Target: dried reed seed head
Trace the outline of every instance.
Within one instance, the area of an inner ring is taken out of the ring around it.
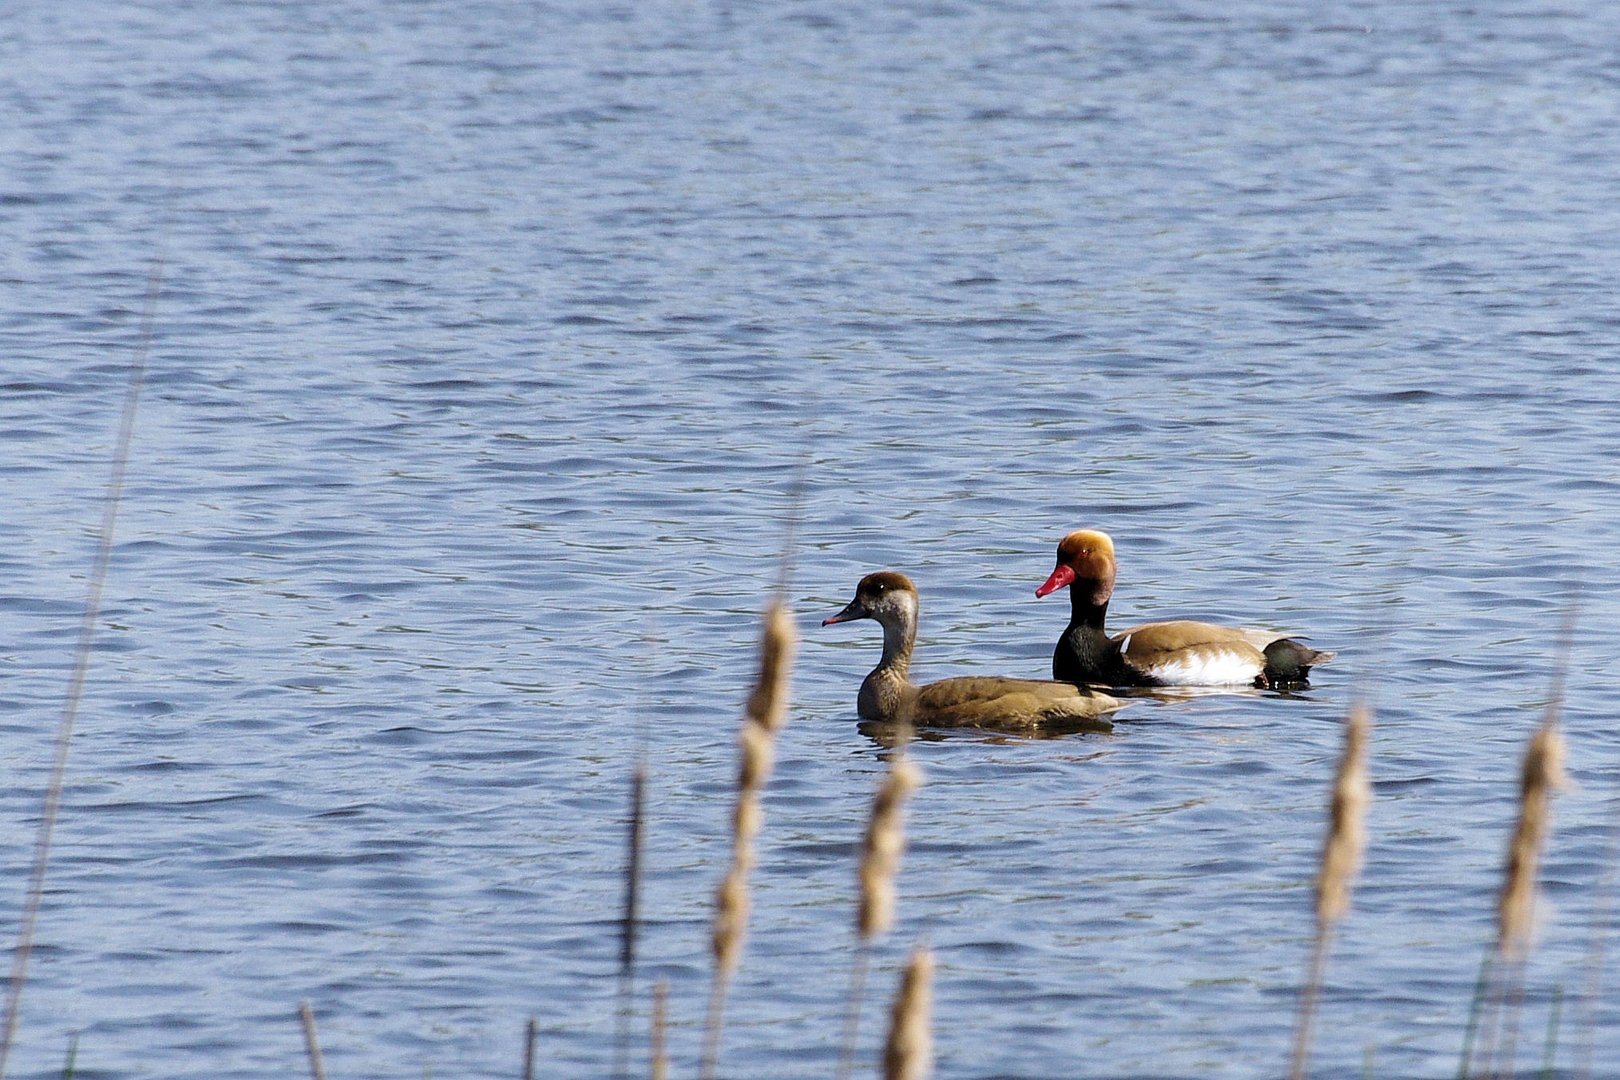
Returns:
[[[751,791],[739,795],[733,817],[733,861],[748,870],[753,864],[752,844],[762,828],[763,814],[757,794]]]
[[[739,959],[750,907],[745,870],[734,865],[717,891],[715,918],[712,933],[712,950],[718,968],[726,973],[734,970]]]
[[[1534,884],[1537,862],[1532,853],[1528,858],[1516,843],[1509,856],[1504,885],[1498,904],[1498,953],[1509,959],[1521,958],[1527,953],[1532,936],[1534,923]]]
[[[893,922],[896,894],[894,883],[904,845],[901,811],[905,797],[921,784],[921,769],[905,758],[896,756],[875,798],[872,817],[865,837],[859,873],[860,895],[857,916],[857,930],[862,937],[869,938],[890,929]]]
[[[796,636],[781,601],[773,601],[765,614],[759,680],[747,704],[747,716],[739,734],[738,795],[733,817],[733,855],[731,867],[717,891],[711,946],[719,971],[730,973],[738,963],[749,911],[747,875],[754,862],[753,843],[762,826],[762,814],[759,795],[772,769],[774,758],[774,734],[785,723],[789,673]]]
[[[881,814],[891,806],[896,806],[907,796],[922,785],[922,769],[906,757],[896,757],[891,763],[890,769],[879,789],[875,802],[874,816]]]
[[[934,963],[930,951],[919,945],[913,950],[902,976],[899,990],[891,1011],[891,1020],[884,1056],[884,1080],[921,1080],[929,1073],[932,1063],[931,1022]]]
[[[861,877],[861,891],[857,917],[859,934],[864,938],[871,938],[892,928],[897,898],[897,890],[891,876],[867,872],[864,868]]]
[[[781,600],[773,600],[765,613],[760,652],[760,668],[758,680],[746,706],[748,719],[774,734],[785,725],[792,662],[797,640],[796,632]]]
[[[749,723],[743,725],[739,733],[739,757],[738,786],[741,791],[750,792],[760,790],[768,779],[774,764],[774,735],[760,726]]]
[[[1544,797],[1564,787],[1566,782],[1564,769],[1565,743],[1555,724],[1549,721],[1539,726],[1528,745],[1521,780],[1521,794],[1525,801],[1538,794]]]
[[[863,865],[868,863],[887,864],[896,863],[903,852],[904,838],[897,812],[882,819],[873,819],[873,829],[869,832],[863,851]]]
[[[1372,722],[1372,711],[1364,702],[1358,702],[1351,709],[1346,719],[1345,728],[1345,747],[1342,758],[1352,757],[1364,764]]]
[[[1365,706],[1358,705],[1346,720],[1345,744],[1337,772],[1330,804],[1329,825],[1318,876],[1316,913],[1319,924],[1325,926],[1339,920],[1349,909],[1352,882],[1361,865],[1366,840],[1364,821],[1366,809],[1371,800],[1371,788],[1366,759],[1370,714]]]
[[[1498,951],[1510,959],[1521,959],[1528,949],[1534,929],[1534,900],[1540,857],[1550,822],[1550,795],[1564,784],[1564,743],[1553,722],[1549,719],[1539,727],[1528,745],[1522,769],[1520,814],[1509,848],[1504,883],[1498,906],[1499,926]]]

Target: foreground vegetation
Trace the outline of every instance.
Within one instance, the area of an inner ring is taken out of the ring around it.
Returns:
[[[1549,830],[1551,798],[1563,782],[1563,742],[1557,726],[1563,691],[1558,685],[1525,753],[1518,796],[1519,816],[1507,848],[1494,943],[1485,959],[1461,1043],[1459,1080],[1513,1076],[1521,1028],[1525,966],[1532,944],[1538,868]],[[776,739],[786,723],[795,636],[779,591],[765,613],[758,674],[741,723],[730,863],[716,890],[711,942],[713,964],[698,1076],[710,1080],[720,1074],[728,986],[742,960],[750,911],[749,877],[763,820],[762,796],[772,771]],[[132,367],[70,682],[58,728],[0,1027],[0,1080],[14,1041],[76,714],[88,671],[135,413],[142,386],[161,263],[149,282],[138,360]],[[1277,1051],[1294,1080],[1307,1076],[1319,995],[1336,927],[1348,910],[1366,839],[1364,821],[1371,794],[1368,752],[1371,713],[1358,705],[1345,720],[1343,750],[1331,790],[1314,906],[1314,943],[1302,975],[1293,1045]],[[923,780],[901,736],[875,797],[857,863],[853,954],[837,1071],[841,1080],[854,1074],[859,1045],[859,1023],[874,942],[892,928],[903,842],[903,803]],[[919,943],[899,973],[880,1062],[886,1080],[919,1080],[931,1072],[932,955]],[[614,1051],[613,1075],[629,1077],[636,1050],[629,1023],[634,1011],[646,769],[643,762],[632,773],[619,969],[620,1023]],[[657,1079],[670,1075],[664,1025],[668,988],[661,983],[652,989],[651,1028],[643,1072]],[[1575,1075],[1588,1078],[1599,965],[1593,963]],[[326,1080],[314,1011],[306,1001],[298,1007],[311,1077]],[[536,1026],[531,1019],[525,1034],[522,1076],[536,1076]],[[77,1042],[69,1048],[62,1075],[70,1078],[76,1070]],[[1557,1035],[1556,1010],[1545,1059],[1550,1062]]]

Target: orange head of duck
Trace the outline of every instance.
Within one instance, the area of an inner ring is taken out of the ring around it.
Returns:
[[[1035,594],[1039,598],[1066,587],[1072,587],[1077,597],[1085,596],[1091,603],[1105,603],[1110,598],[1115,581],[1116,567],[1113,543],[1107,534],[1096,530],[1077,530],[1066,535],[1058,546],[1055,568],[1043,584],[1036,589]]]

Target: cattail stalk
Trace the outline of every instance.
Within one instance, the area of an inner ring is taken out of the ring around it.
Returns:
[[[902,975],[899,991],[892,1008],[890,1027],[884,1053],[884,1080],[922,1080],[931,1072],[932,1060],[931,1017],[932,1011],[932,982],[935,966],[930,950],[919,945],[913,951]]]
[[[786,724],[792,656],[798,639],[781,599],[774,599],[765,614],[758,679],[746,706],[744,722],[739,737],[738,797],[733,817],[733,849],[731,865],[718,888],[711,943],[715,965],[708,1008],[701,1075],[713,1079],[717,1067],[727,985],[740,960],[750,906],[747,879],[755,860],[754,843],[762,822],[761,797],[773,765],[776,736]]]
[[[1539,1073],[1540,1077],[1552,1077],[1553,1067],[1561,1020],[1564,991],[1562,985],[1554,988],[1553,1000],[1550,1008],[1544,1046],[1542,1066]]]
[[[89,578],[89,587],[81,614],[70,676],[53,743],[52,762],[45,787],[32,858],[0,1021],[0,1077],[4,1077],[20,1016],[20,1004],[43,898],[50,854],[64,790],[73,731],[85,689],[101,608],[103,591],[109,574],[115,530],[131,451],[138,408],[146,378],[146,369],[154,334],[154,316],[162,285],[170,221],[165,220],[159,251],[149,271],[140,322],[138,346],[128,372],[116,439],[101,507],[102,513]],[[174,200],[172,188],[166,206]]]
[[[1370,712],[1364,704],[1355,706],[1346,721],[1344,745],[1330,801],[1329,822],[1316,887],[1316,932],[1308,976],[1301,995],[1290,1076],[1295,1080],[1305,1077],[1311,1033],[1332,932],[1349,908],[1352,883],[1361,866],[1366,840],[1364,818],[1372,796],[1367,761],[1367,743],[1371,725]]]
[[[892,928],[897,894],[895,882],[904,845],[903,810],[904,800],[922,783],[921,769],[903,755],[909,732],[905,732],[890,762],[890,768],[874,799],[872,813],[862,845],[858,874],[859,892],[856,925],[858,941],[856,960],[852,972],[838,1076],[846,1080],[852,1072],[865,981],[873,939]]]
[[[905,799],[922,784],[921,768],[898,752],[891,761],[890,770],[874,800],[872,814],[863,844],[859,873],[860,893],[857,922],[859,936],[866,942],[892,928],[897,892],[895,882],[904,846],[904,836],[902,812]]]
[[[1489,990],[1493,984],[1492,973],[1495,950],[1493,945],[1484,951],[1471,1002],[1468,1019],[1465,1028],[1457,1080],[1468,1080],[1474,1046],[1486,1004]]]
[[[1486,1021],[1482,1038],[1484,1063],[1480,1075],[1512,1074],[1522,1001],[1525,961],[1534,935],[1536,886],[1541,855],[1550,827],[1550,798],[1565,782],[1563,766],[1565,749],[1558,727],[1579,609],[1579,586],[1571,591],[1558,646],[1558,659],[1543,721],[1532,736],[1526,750],[1520,776],[1520,811],[1508,850],[1503,885],[1498,900],[1498,927],[1493,953],[1493,980],[1487,996]],[[1462,1076],[1472,1075],[1472,1043],[1464,1046]],[[1506,1029],[1499,1038],[1498,1027]]]
[[[1524,964],[1534,934],[1536,885],[1541,855],[1549,829],[1551,796],[1564,782],[1564,744],[1556,726],[1562,688],[1556,688],[1546,717],[1528,744],[1521,771],[1519,814],[1508,849],[1503,885],[1498,900],[1497,936],[1492,956],[1492,973],[1480,1042],[1482,1062],[1477,1073],[1474,1068],[1472,1040],[1465,1044],[1461,1070],[1462,1076],[1511,1074],[1516,1047],[1519,1012],[1522,1005]]]
[[[1614,803],[1611,799],[1610,818],[1601,875],[1597,885],[1595,912],[1590,929],[1582,991],[1579,1002],[1578,1037],[1574,1054],[1573,1076],[1578,1080],[1591,1080],[1595,1037],[1598,1027],[1598,1011],[1607,956],[1605,947],[1612,926],[1618,864],[1620,860],[1620,831],[1616,828]]]
[[[1329,830],[1324,846],[1317,886],[1316,914],[1319,928],[1332,927],[1349,911],[1352,881],[1360,870],[1366,844],[1365,815],[1371,800],[1371,787],[1367,761],[1367,744],[1371,725],[1370,712],[1364,705],[1353,710],[1346,723],[1344,749],[1336,777],[1330,808]]]
[[[309,1001],[304,999],[299,1008],[299,1015],[303,1030],[312,1080],[326,1080],[326,1074],[322,1055],[317,1036],[315,1018]]]
[[[1498,899],[1498,930],[1495,950],[1497,982],[1490,1000],[1483,1075],[1512,1074],[1523,995],[1524,964],[1534,935],[1536,887],[1541,856],[1550,827],[1552,795],[1564,784],[1564,743],[1556,725],[1562,690],[1556,687],[1546,718],[1529,740],[1521,771],[1519,815],[1508,849],[1502,889]]]
[[[631,1014],[633,1010],[634,980],[641,872],[644,842],[645,800],[648,772],[646,762],[638,763],[632,774],[623,913],[621,925],[621,943],[619,973],[618,1031],[616,1041],[613,1075],[621,1080],[628,1075]]]
[[[525,1025],[522,1075],[525,1080],[534,1080],[534,1071],[536,1055],[537,1035],[537,1021],[534,1016],[530,1016]]]
[[[668,1080],[668,1062],[666,1046],[668,981],[661,978],[654,986],[650,1028],[650,1080]]]
[[[1540,859],[1549,827],[1551,795],[1563,784],[1564,742],[1550,717],[1537,729],[1528,746],[1521,775],[1519,818],[1509,847],[1504,884],[1498,903],[1498,954],[1507,961],[1522,960],[1527,953],[1533,932],[1535,891]]]

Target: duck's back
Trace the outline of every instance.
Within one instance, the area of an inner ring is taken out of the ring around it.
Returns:
[[[1132,669],[1166,686],[1252,685],[1267,667],[1267,647],[1286,638],[1279,632],[1223,626],[1191,620],[1175,620],[1137,625],[1114,634],[1123,661]]]
[[[1067,683],[992,676],[964,676],[939,681],[920,688],[907,704],[913,723],[920,726],[1013,728],[1020,727],[1069,727],[1112,728],[1107,716],[1125,704],[1109,696]]]

